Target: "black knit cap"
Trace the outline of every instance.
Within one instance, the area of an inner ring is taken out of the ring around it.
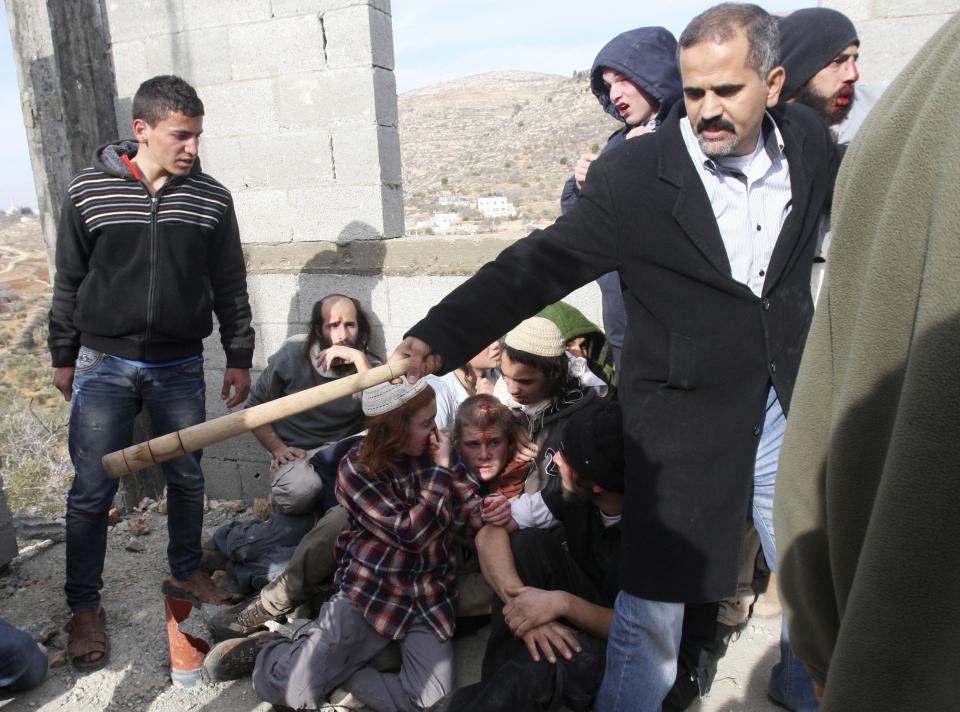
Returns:
[[[781,57],[780,62],[787,74],[781,93],[781,102],[790,99],[805,83],[852,43],[860,44],[854,24],[843,14],[830,8],[817,7],[798,10],[779,20]]]
[[[601,401],[576,411],[564,425],[561,441],[561,450],[568,463],[580,476],[610,491],[620,493],[624,492],[624,475],[625,465],[623,443],[623,431],[621,411],[618,403],[614,401]]]

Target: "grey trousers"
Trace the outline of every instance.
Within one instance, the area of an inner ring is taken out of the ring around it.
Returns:
[[[453,687],[453,654],[451,641],[441,642],[421,617],[415,618],[399,643],[402,660],[400,673],[380,673],[367,664],[391,640],[378,634],[363,617],[361,610],[340,592],[325,603],[315,622],[298,632],[295,639],[277,640],[267,645],[258,655],[253,674],[254,689],[266,702],[298,709],[316,709],[336,687],[344,687],[363,703],[378,712],[425,710],[440,702]]]
[[[298,544],[284,570],[260,591],[260,601],[265,610],[273,616],[287,614],[300,605],[309,601],[336,570],[335,542],[338,535],[347,525],[348,520],[346,509],[336,504],[328,510]]]

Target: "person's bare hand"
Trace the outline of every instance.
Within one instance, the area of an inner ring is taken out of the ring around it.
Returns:
[[[591,153],[582,153],[574,168],[574,176],[578,189],[582,187],[586,179],[589,168],[592,162],[597,158],[597,154]]]
[[[485,524],[489,524],[497,526],[505,526],[512,518],[510,500],[501,495],[499,496],[489,496],[484,498],[481,513],[482,520]]]
[[[429,443],[431,452],[432,459],[437,466],[449,469],[452,451],[452,446],[449,437],[435,426],[431,434]]]
[[[72,397],[72,386],[74,379],[75,371],[75,367],[70,366],[58,367],[54,368],[53,379],[53,384],[62,394],[65,400],[69,402]]]
[[[535,460],[539,453],[537,445],[526,430],[522,430],[518,435],[514,459],[523,462],[531,462]]]
[[[641,124],[631,129],[626,135],[625,139],[630,139],[648,133],[655,131],[655,126],[652,124]]]
[[[516,637],[523,637],[528,631],[556,620],[562,616],[563,610],[563,593],[558,591],[548,591],[532,587],[520,586],[506,588],[505,593],[512,598],[504,607],[503,611],[504,619]]]
[[[226,406],[230,408],[244,402],[248,396],[250,385],[250,379],[249,370],[245,368],[227,368],[224,373],[223,383],[220,398],[226,401]],[[233,393],[232,398],[230,395],[232,387]]]
[[[272,453],[273,457],[270,466],[270,471],[275,472],[283,465],[296,460],[301,460],[306,458],[307,452],[299,448],[286,445],[284,445]]]
[[[387,361],[397,361],[406,358],[410,359],[407,369],[407,380],[411,383],[415,383],[421,377],[438,371],[442,366],[442,357],[432,349],[430,345],[420,339],[411,336],[404,339],[396,348]]]
[[[557,652],[564,658],[568,660],[572,659],[574,652],[581,652],[582,648],[577,641],[575,632],[566,626],[555,621],[529,630],[522,638],[533,661],[539,663],[541,651],[544,657],[551,663],[556,663],[557,657]]]
[[[367,358],[363,352],[357,349],[341,344],[337,344],[329,347],[320,351],[317,356],[316,366],[323,370],[328,371],[335,366],[346,364],[352,364],[356,368],[358,373],[362,373],[370,368],[370,364]]]
[[[493,395],[495,385],[493,381],[485,377],[481,377],[475,384],[475,390],[476,394],[484,394]]]

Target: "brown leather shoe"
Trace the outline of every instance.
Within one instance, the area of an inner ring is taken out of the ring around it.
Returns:
[[[161,588],[164,594],[172,597],[190,601],[198,607],[203,603],[208,603],[216,605],[224,605],[236,602],[238,597],[213,583],[209,575],[201,571],[197,571],[187,580],[179,580],[172,577],[164,582]]]

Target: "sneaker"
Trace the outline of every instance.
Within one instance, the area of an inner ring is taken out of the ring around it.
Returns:
[[[266,629],[264,623],[276,618],[265,610],[261,604],[259,594],[248,600],[227,608],[213,616],[209,623],[210,633],[215,641],[221,641],[236,638],[243,638],[255,632]]]
[[[204,679],[210,682],[220,682],[234,680],[249,676],[253,670],[257,656],[266,644],[274,640],[283,639],[282,635],[269,631],[254,634],[246,638],[236,638],[224,641],[214,646],[204,659],[202,670]]]
[[[318,712],[372,712],[371,708],[365,705],[350,692],[342,688],[337,688],[329,695],[328,702],[318,707]]]

